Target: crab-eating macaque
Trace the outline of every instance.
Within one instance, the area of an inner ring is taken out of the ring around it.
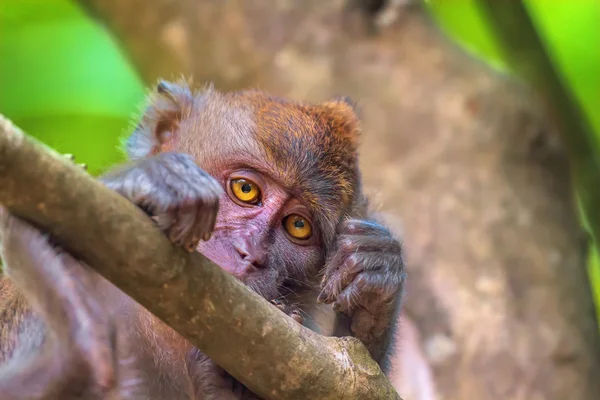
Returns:
[[[385,371],[387,346],[398,310],[405,276],[400,242],[371,216],[361,189],[357,155],[359,122],[352,105],[343,98],[315,105],[289,101],[255,90],[220,94],[210,86],[194,93],[186,82],[169,83],[162,80],[150,96],[146,111],[125,146],[130,162],[103,175],[99,180],[146,211],[175,245],[200,252],[299,322],[326,335],[352,335],[362,340]],[[0,400],[139,399],[241,399],[257,398],[178,334],[77,259],[53,245],[51,239],[21,219],[0,208],[0,250],[6,273],[0,284]]]

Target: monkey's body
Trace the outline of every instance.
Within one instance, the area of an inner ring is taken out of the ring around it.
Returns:
[[[176,245],[199,251],[299,322],[325,335],[354,335],[363,341],[375,359],[383,363],[402,292],[404,272],[400,242],[371,218],[361,191],[357,157],[358,121],[351,106],[342,100],[312,106],[290,102],[256,91],[221,94],[210,89],[195,95],[187,86],[160,82],[139,125],[126,144],[131,163],[107,173],[101,181],[148,212]],[[0,250],[7,274],[0,283],[0,400],[43,399],[47,400],[92,399],[249,399],[256,398],[189,343],[87,267],[51,245],[43,234],[0,209]]]

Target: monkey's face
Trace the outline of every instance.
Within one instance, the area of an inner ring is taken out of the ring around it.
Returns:
[[[359,184],[357,158],[358,119],[350,105],[340,100],[314,105],[285,101],[257,91],[247,91],[222,94],[210,89],[194,94],[186,84],[173,84],[162,82],[150,99],[150,104],[135,132],[128,140],[127,149],[131,159],[166,151],[184,152],[192,155],[199,166],[218,180],[225,190],[220,202],[216,225],[211,239],[199,245],[198,250],[220,266],[240,279],[268,300],[278,297],[284,284],[308,284],[321,267],[335,236],[335,230],[351,206]]]
[[[306,283],[309,274],[316,272],[316,268],[323,263],[324,253],[319,229],[310,210],[286,188],[270,175],[259,172],[251,168],[234,168],[225,165],[222,170],[213,174],[224,186],[225,193],[220,200],[220,208],[212,238],[207,242],[201,242],[197,250],[248,285],[254,290],[269,300],[275,298],[280,294],[281,285],[286,282]]]

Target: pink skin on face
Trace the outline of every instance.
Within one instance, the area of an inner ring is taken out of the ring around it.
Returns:
[[[225,190],[220,199],[219,210],[211,239],[206,242],[200,241],[197,250],[240,280],[267,296],[271,293],[275,295],[279,286],[290,272],[281,270],[280,262],[274,260],[273,253],[278,251],[279,261],[283,255],[285,259],[308,259],[320,250],[314,227],[313,238],[301,243],[290,238],[283,226],[284,218],[291,214],[299,214],[310,220],[308,209],[271,178],[252,170],[239,169],[225,171],[215,177],[223,186]],[[260,191],[260,201],[256,204],[247,204],[237,199],[229,188],[231,178],[242,178],[254,182]]]

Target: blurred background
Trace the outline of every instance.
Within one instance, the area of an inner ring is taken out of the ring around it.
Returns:
[[[600,0],[536,0],[507,2],[487,0],[226,0],[0,0],[0,112],[27,132],[63,153],[71,153],[95,175],[124,159],[118,145],[139,114],[146,91],[159,77],[171,79],[190,75],[199,87],[210,80],[220,91],[256,87],[297,100],[320,101],[347,94],[359,104],[364,130],[360,158],[368,191],[405,242],[409,277],[394,382],[405,400],[568,400],[600,400],[600,345],[595,300],[600,301],[600,270],[595,243],[600,227]]]

